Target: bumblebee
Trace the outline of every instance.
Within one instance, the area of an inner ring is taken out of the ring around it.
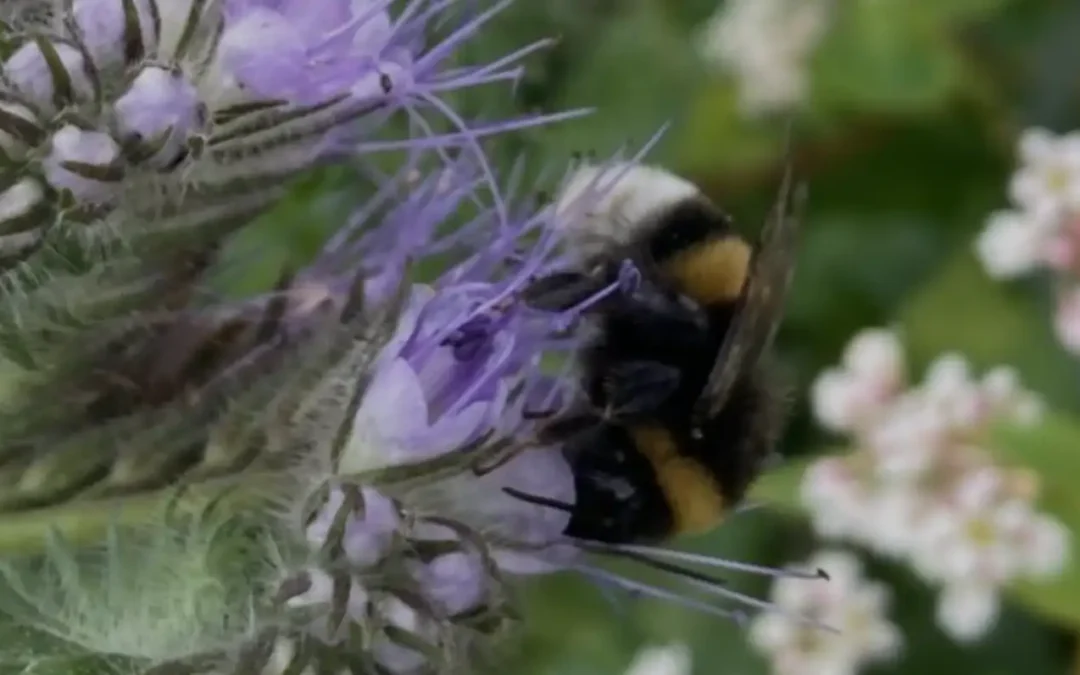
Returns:
[[[575,263],[569,270],[537,279],[526,292],[526,302],[543,311],[571,311],[615,281],[628,260],[640,271],[640,282],[634,292],[612,293],[586,311],[597,327],[596,335],[581,351],[581,381],[585,402],[578,410],[556,416],[545,424],[539,438],[561,445],[575,476],[576,500],[572,506],[517,492],[514,496],[568,511],[571,517],[564,535],[580,540],[619,545],[656,543],[677,534],[710,531],[740,502],[770,456],[783,424],[785,393],[767,356],[781,317],[793,273],[797,223],[791,173],[785,175],[778,198],[756,245],[737,234],[730,219],[691,183],[657,168],[626,165],[580,172],[566,188],[558,206]],[[570,213],[588,183],[604,196],[588,212]],[[607,176],[615,176],[613,184],[600,183]]]

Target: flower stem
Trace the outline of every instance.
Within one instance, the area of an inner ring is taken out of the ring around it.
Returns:
[[[197,517],[214,508],[249,509],[266,504],[268,497],[290,480],[283,474],[264,473],[218,478],[195,484],[172,486],[149,492],[95,501],[71,501],[61,505],[7,514],[0,518],[0,557],[43,554],[50,534],[55,533],[74,546],[90,546],[103,541],[110,527],[136,527],[148,525],[167,517]]]

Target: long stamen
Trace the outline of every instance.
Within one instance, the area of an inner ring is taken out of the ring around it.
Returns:
[[[700,555],[644,546],[606,544],[587,540],[573,539],[575,545],[583,550],[631,560],[651,568],[670,573],[715,596],[731,600],[753,609],[772,612],[783,611],[777,604],[725,587],[726,581],[658,558],[667,558],[715,567],[762,574],[767,576],[795,578],[810,580],[828,580],[827,572],[820,569],[813,573],[796,570],[773,569],[745,563],[739,563]],[[574,566],[575,570],[587,575],[601,577],[627,590],[674,601],[711,614],[719,613],[726,618],[746,618],[746,614],[731,610],[723,610],[662,589],[628,579],[619,575],[586,566]],[[514,497],[530,503],[572,513],[573,506],[565,502],[504,487],[503,491]],[[835,628],[807,616],[784,612],[795,620],[819,629],[838,632]]]
[[[734,561],[711,556],[657,547],[633,545],[603,544],[589,545],[604,552],[623,553],[666,559],[714,568],[743,572],[777,578],[792,578],[829,580],[829,574],[824,569],[808,570],[801,570],[786,568],[776,568]]]
[[[735,621],[741,627],[747,623],[749,616],[745,611],[736,609],[726,609],[686,597],[677,593],[632,580],[610,571],[585,565],[574,565],[571,569],[585,576],[590,577],[600,582],[615,586],[635,595],[646,596],[675,603],[700,612],[721,618]]]
[[[619,557],[634,561],[651,568],[670,573],[674,575],[694,580],[706,585],[723,586],[727,585],[727,581],[678,565],[653,558],[647,555],[634,553],[616,548],[611,548],[602,546],[598,547],[591,546],[591,542],[580,541],[578,545],[583,549],[595,552],[604,553],[613,557]]]

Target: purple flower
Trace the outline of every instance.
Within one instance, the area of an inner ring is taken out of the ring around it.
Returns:
[[[218,57],[221,67],[243,87],[261,98],[315,105],[347,91],[363,98],[377,98],[389,93],[379,80],[407,84],[413,57],[406,48],[393,44],[395,35],[386,0],[325,0],[313,9],[311,0],[230,0],[225,6],[225,30],[220,41]]]

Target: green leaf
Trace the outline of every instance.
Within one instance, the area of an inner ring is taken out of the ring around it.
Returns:
[[[1004,9],[1013,0],[937,0],[933,2],[920,3],[919,10],[929,16],[942,21],[958,22],[975,20],[990,16]]]
[[[674,144],[680,167],[691,173],[736,170],[746,171],[773,160],[783,146],[782,126],[776,124],[756,123],[745,120],[739,108],[736,90],[727,83],[715,83],[700,90],[690,105],[684,122],[679,126]]]
[[[922,8],[934,3],[914,4],[906,0],[876,0],[872,2],[848,2],[837,12],[834,25],[817,52],[814,61],[814,97],[817,107],[840,110],[877,111],[895,114],[927,112],[941,107],[961,79],[962,69],[941,20]]]
[[[583,106],[599,106],[596,114],[570,124],[558,125],[539,133],[545,152],[554,156],[566,156],[576,152],[596,152],[601,158],[625,147],[636,150],[668,122],[679,123],[688,102],[700,83],[700,69],[690,43],[683,32],[669,22],[658,9],[641,2],[635,3],[609,22],[595,37],[596,47],[576,61],[555,109],[568,109]],[[663,151],[667,143],[662,143],[650,158],[663,164]]]
[[[1071,532],[1080,532],[1080,424],[1080,420],[1060,415],[1050,415],[1036,427],[1006,427],[996,430],[990,447],[998,460],[1004,464],[1026,467],[1035,471],[1041,481],[1040,508],[1057,519]],[[1014,596],[1024,605],[1057,621],[1080,629],[1080,558],[1073,550],[1069,563],[1062,575],[1047,582],[1026,581],[1014,585]]]
[[[1005,363],[1019,369],[1025,386],[1040,392],[1055,408],[1075,406],[1076,400],[1076,365],[1059,346],[1052,332],[1047,309],[1037,305],[1018,288],[989,278],[969,250],[958,254],[910,300],[900,316],[905,344],[912,361],[917,365],[923,365],[945,352],[956,351],[966,356],[977,371]]]
[[[800,488],[803,475],[810,465],[821,458],[821,456],[801,457],[797,459],[787,461],[780,466],[767,472],[758,479],[750,491],[750,501],[761,502],[769,506],[785,512],[802,513],[803,509],[800,497]]]

